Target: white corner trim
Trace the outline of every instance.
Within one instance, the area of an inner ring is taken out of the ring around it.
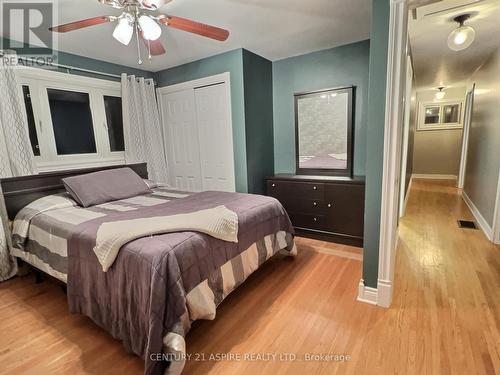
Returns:
[[[462,193],[462,197],[465,202],[469,208],[480,227],[488,239],[489,240],[493,242],[493,230],[492,228],[484,218],[478,209],[472,201],[468,196],[464,190]]]
[[[383,287],[383,296],[379,296],[380,290],[377,290],[377,305],[389,308],[391,302],[393,285],[398,231],[400,182],[401,175],[401,153],[403,113],[403,98],[405,94],[406,76],[406,53],[408,5],[406,1],[392,0],[390,6],[388,52],[384,141],[384,150],[382,184],[379,251],[378,272],[378,284]],[[374,288],[369,289],[363,288],[360,300],[372,300],[375,293]]]
[[[413,182],[413,174],[410,178],[410,180],[407,188],[405,193],[405,197],[404,199],[402,215],[400,217],[404,216],[404,215],[406,212],[406,210],[410,194]]]
[[[459,189],[463,189],[464,187],[466,170],[467,162],[469,138],[471,122],[472,107],[475,87],[474,83],[471,90],[467,92],[466,97],[464,115],[464,125],[462,139],[461,151],[459,172],[457,185]]]
[[[377,303],[377,290],[376,288],[368,287],[364,285],[364,281],[362,278],[359,283],[358,291],[358,295],[357,299],[358,301],[374,305],[378,304]]]
[[[412,178],[427,179],[447,180],[457,180],[457,175],[445,174],[412,174]]]

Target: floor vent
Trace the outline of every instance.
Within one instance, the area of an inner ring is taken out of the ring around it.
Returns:
[[[466,220],[458,220],[458,224],[460,228],[473,229],[478,229],[475,222]]]

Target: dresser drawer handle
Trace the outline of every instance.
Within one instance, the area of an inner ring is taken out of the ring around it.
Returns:
[[[313,206],[317,206],[317,202],[313,202]]]
[[[328,203],[327,207],[330,208],[332,207],[332,204],[330,203]]]
[[[274,183],[270,186],[275,187],[276,185]]]
[[[317,190],[317,186],[315,186],[314,185],[313,190]]]
[[[318,220],[315,216],[313,219],[316,223]]]

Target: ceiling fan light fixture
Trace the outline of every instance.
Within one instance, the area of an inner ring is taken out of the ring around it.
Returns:
[[[162,32],[161,28],[155,20],[150,17],[146,15],[142,15],[138,18],[138,22],[141,29],[143,33],[143,37],[148,40],[156,40],[160,37]]]
[[[113,32],[113,36],[116,40],[125,45],[129,44],[132,38],[134,30],[133,24],[127,16],[119,18],[118,23]]]
[[[449,48],[455,51],[460,51],[465,49],[469,47],[473,43],[475,36],[475,31],[472,27],[463,25],[464,23],[471,15],[465,14],[455,17],[453,21],[458,22],[460,26],[451,32],[448,37],[448,44]]]

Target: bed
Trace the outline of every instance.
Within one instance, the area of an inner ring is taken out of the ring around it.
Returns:
[[[214,319],[217,307],[226,297],[267,260],[279,251],[292,255],[296,254],[291,223],[283,207],[273,198],[248,194],[217,192],[190,193],[173,190],[146,180],[150,190],[145,194],[86,207],[81,206],[65,192],[60,183],[61,177],[89,172],[88,170],[2,180],[6,206],[12,225],[12,254],[38,269],[67,284],[69,312],[85,315],[122,342],[126,350],[145,359],[145,374],[179,374],[185,363],[185,337],[193,321],[201,319]],[[224,240],[205,233],[186,230],[140,236],[123,245],[109,268],[105,270],[97,252],[99,237],[106,225],[142,222],[151,218],[193,215],[221,207],[237,215],[237,241]],[[147,177],[145,164],[130,166],[143,178]]]

